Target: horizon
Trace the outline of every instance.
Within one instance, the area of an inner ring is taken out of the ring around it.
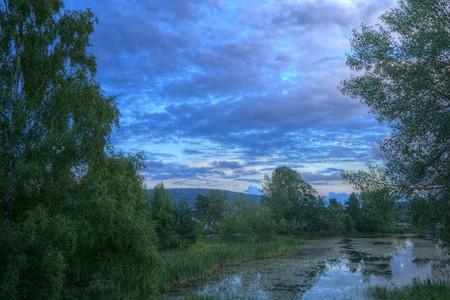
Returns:
[[[95,2],[85,0],[66,2],[66,9],[91,8],[99,21],[92,36],[90,51],[97,57],[98,80],[106,94],[117,96],[121,127],[113,131],[111,142],[115,149],[127,153],[143,152],[146,156],[146,167],[142,171],[147,189],[162,181],[167,188],[196,188],[219,189],[251,193],[260,188],[265,174],[269,175],[276,166],[285,165],[294,169],[323,196],[348,193],[353,190],[340,176],[340,171],[363,169],[365,164],[380,159],[376,143],[389,134],[389,129],[379,123],[358,100],[342,95],[338,88],[340,80],[350,77],[345,54],[350,51],[350,38],[353,30],[362,23],[375,24],[379,15],[395,4],[394,0],[374,1],[291,1],[220,1],[204,0],[194,3],[187,1],[172,3],[162,0],[147,2]]]

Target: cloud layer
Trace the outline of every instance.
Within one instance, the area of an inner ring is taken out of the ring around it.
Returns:
[[[349,40],[352,30],[362,22],[374,23],[378,15],[393,5],[393,0],[349,1],[304,1],[284,0],[262,1],[252,0],[240,1],[200,0],[104,1],[72,0],[67,3],[68,9],[91,8],[100,20],[90,44],[98,62],[98,79],[107,92],[118,96],[118,105],[122,115],[120,128],[115,131],[112,140],[117,148],[126,151],[143,151],[148,153],[148,166],[143,172],[150,185],[162,180],[172,186],[207,186],[241,190],[258,187],[264,175],[280,164],[292,166],[303,172],[304,177],[324,193],[347,190],[337,172],[332,172],[330,168],[356,168],[373,157],[375,143],[388,133],[387,129],[380,126],[361,104],[340,94],[337,88],[341,80],[349,76],[345,63],[345,52],[349,50]]]

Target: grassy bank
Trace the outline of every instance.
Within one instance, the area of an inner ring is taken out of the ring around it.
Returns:
[[[377,287],[369,289],[369,295],[375,300],[435,300],[450,299],[450,284],[443,282],[437,282],[428,281],[424,282],[416,282],[409,286],[404,288],[393,288]]]
[[[253,243],[249,242],[227,242],[217,239],[204,239],[185,249],[161,252],[161,272],[160,276],[161,282],[161,290],[166,291],[170,288],[188,283],[188,282],[202,279],[223,267],[251,260],[279,256],[288,255],[294,253],[298,246],[305,242],[297,237],[277,237],[268,242]]]

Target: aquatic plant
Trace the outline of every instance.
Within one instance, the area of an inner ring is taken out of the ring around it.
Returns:
[[[430,300],[435,300],[450,299],[450,286],[448,282],[442,281],[434,281],[428,280],[423,282],[417,281],[413,282],[411,285],[404,288],[392,287],[373,287],[368,290],[368,294],[372,299],[377,300],[421,300],[425,299]]]

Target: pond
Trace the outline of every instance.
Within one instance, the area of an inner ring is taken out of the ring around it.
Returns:
[[[366,299],[365,292],[368,286],[382,285],[405,286],[414,280],[435,279],[447,279],[450,272],[450,259],[445,250],[434,241],[411,235],[394,235],[390,236],[353,237],[345,238],[330,238],[310,241],[305,245],[299,248],[295,256],[267,259],[254,261],[227,268],[209,279],[182,290],[174,291],[166,296],[167,299],[182,299],[189,295],[215,296],[220,299],[303,299],[307,300],[324,299]]]

